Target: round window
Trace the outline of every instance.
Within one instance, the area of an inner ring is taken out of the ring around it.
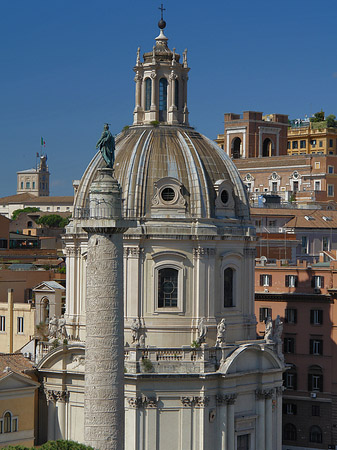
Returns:
[[[173,293],[175,287],[172,281],[166,281],[162,284],[162,288],[165,294],[169,294]]]
[[[175,191],[171,188],[167,187],[162,190],[161,195],[162,200],[166,202],[170,202],[174,200],[175,196]]]
[[[226,204],[227,203],[229,199],[229,195],[227,190],[222,190],[221,194],[220,198],[221,196],[221,200],[223,204]]]

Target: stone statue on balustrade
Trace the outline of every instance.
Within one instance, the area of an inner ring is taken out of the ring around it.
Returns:
[[[220,322],[218,323],[217,328],[217,335],[216,342],[215,346],[218,347],[223,346],[221,345],[225,344],[226,338],[226,322],[225,318],[222,318]]]
[[[207,326],[205,323],[205,318],[200,318],[198,322],[198,337],[196,341],[199,345],[205,342],[205,339],[208,331]]]
[[[98,141],[95,148],[99,148],[101,152],[103,158],[107,166],[107,167],[112,169],[114,164],[115,158],[115,140],[113,136],[109,130],[109,125],[105,123],[104,128],[101,137]]]
[[[132,344],[139,344],[140,334],[141,325],[139,320],[138,318],[134,318],[130,326],[131,330],[132,338]]]
[[[270,344],[273,343],[273,325],[272,318],[269,316],[268,316],[265,323],[265,333],[264,338],[266,342],[266,343]]]
[[[284,357],[282,349],[282,340],[283,326],[283,322],[280,316],[281,315],[277,315],[275,322],[275,327],[273,339],[276,348],[276,352],[281,361],[284,361]]]

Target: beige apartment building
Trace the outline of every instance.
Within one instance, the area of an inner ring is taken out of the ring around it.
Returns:
[[[312,122],[292,121],[291,125],[288,129],[288,137],[287,150],[289,155],[303,155],[307,154],[314,155],[337,155],[337,128],[333,127],[328,127],[326,121],[320,122]]]

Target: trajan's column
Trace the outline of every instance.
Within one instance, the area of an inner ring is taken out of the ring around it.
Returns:
[[[86,328],[85,398],[84,420],[85,428],[85,443],[99,450],[124,450],[124,358],[123,293],[123,234],[133,223],[122,219],[121,210],[121,190],[117,181],[113,176],[113,169],[108,167],[98,170],[96,177],[91,186],[89,195],[90,209],[88,218],[83,220],[83,227],[88,234],[87,273]]]

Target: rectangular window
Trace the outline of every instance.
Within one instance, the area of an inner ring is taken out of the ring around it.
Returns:
[[[322,276],[313,276],[311,279],[311,287],[315,289],[315,288],[319,289],[324,288],[324,277]]]
[[[288,150],[289,149],[291,148],[291,144],[290,141],[288,141],[287,146]]]
[[[323,340],[319,339],[310,339],[310,354],[315,355],[322,355],[323,353]]]
[[[35,181],[33,181],[32,184],[32,188],[35,189]]]
[[[21,182],[21,189],[25,188],[24,187],[24,182]]]
[[[259,321],[261,322],[265,322],[268,317],[272,317],[272,309],[270,308],[260,308],[259,311]]]
[[[272,276],[268,274],[263,274],[261,275],[260,276],[260,286],[266,286],[264,287],[271,286],[272,286]]]
[[[300,148],[306,148],[306,141],[305,140],[301,140],[300,143]]]
[[[167,307],[177,307],[178,299],[178,270],[171,268],[164,268],[158,271],[158,308]]]
[[[320,169],[320,162],[315,162],[315,169]]]
[[[26,182],[26,189],[29,189],[30,187],[30,182]]]
[[[323,310],[317,309],[312,309],[310,312],[310,323],[314,325],[322,325],[323,323]]]
[[[328,172],[329,174],[333,174],[334,172],[334,167],[332,166],[328,166]]]
[[[12,421],[12,432],[17,432],[18,430],[18,420],[17,418],[13,418]]]
[[[17,333],[21,333],[21,335],[24,331],[24,318],[22,317],[18,317],[17,320]]]
[[[330,239],[328,237],[324,236],[323,235],[322,244],[322,250],[325,251],[329,251],[330,249]]]
[[[283,406],[283,414],[292,415],[296,415],[297,413],[297,405],[292,403],[284,403]]]
[[[307,254],[308,252],[308,240],[306,236],[302,236],[301,241],[301,253],[303,254]]]
[[[316,146],[316,140],[311,140],[310,143],[313,148],[317,147]]]
[[[295,353],[295,338],[291,337],[285,337],[284,340],[284,353],[291,353],[291,354]]]
[[[284,385],[287,389],[291,389],[296,390],[297,388],[297,374],[295,373],[291,373],[288,372],[284,373]]]
[[[276,193],[278,189],[278,183],[276,182],[272,182],[272,192]]]
[[[298,276],[296,275],[286,275],[285,278],[285,286],[288,287],[297,287],[298,281]]]
[[[292,149],[298,149],[298,141],[293,141],[292,144]]]
[[[320,416],[320,405],[312,405],[312,416]]]
[[[319,147],[321,147],[322,149],[323,145],[323,141],[319,141]]]
[[[250,445],[250,434],[243,434],[245,435],[241,435],[237,436],[237,450],[248,450],[251,448]]]
[[[297,309],[289,308],[288,307],[285,311],[285,323],[293,324],[297,323]]]
[[[329,197],[333,197],[334,195],[334,185],[328,185],[328,195]]]
[[[0,239],[0,248],[2,249],[6,249],[8,245],[8,243],[7,239]]]
[[[321,183],[320,181],[316,180],[314,186],[314,190],[316,191],[320,191]]]
[[[6,330],[5,323],[5,316],[0,316],[0,331],[4,331],[3,332]]]
[[[299,185],[298,181],[293,181],[293,191],[296,192],[299,190]]]
[[[329,147],[333,147],[333,139],[329,139]]]

